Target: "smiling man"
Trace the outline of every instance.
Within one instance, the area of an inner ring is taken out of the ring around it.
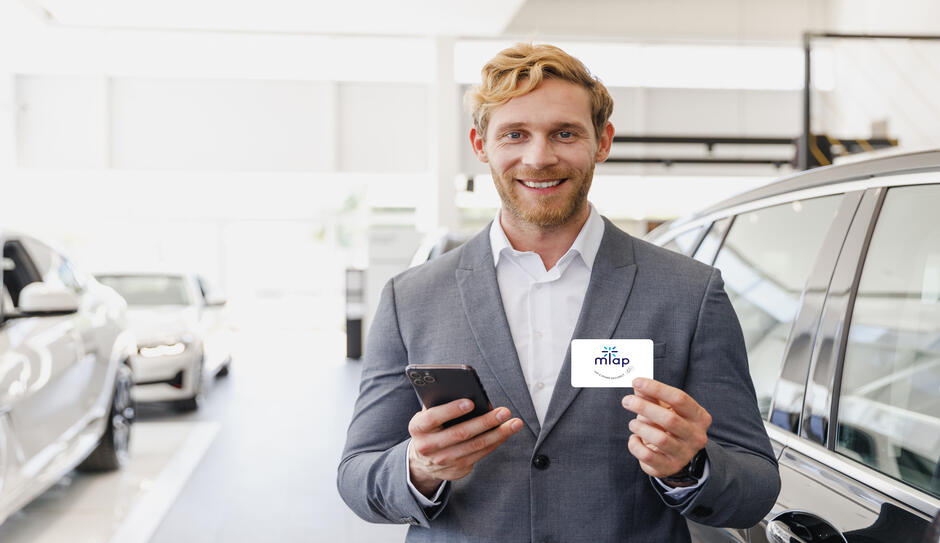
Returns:
[[[486,229],[457,250],[393,278],[385,288],[369,337],[359,395],[339,470],[338,487],[345,501],[361,517],[374,522],[411,523],[408,541],[601,541],[678,542],[690,540],[685,518],[713,526],[746,527],[756,524],[773,505],[780,486],[775,458],[758,412],[741,331],[718,270],[633,238],[599,215],[587,199],[595,165],[608,157],[614,132],[609,119],[614,104],[605,87],[577,60],[554,46],[521,44],[500,52],[482,71],[483,81],[467,95],[475,123],[469,138],[476,156],[489,166],[503,206]],[[571,341],[576,340],[645,340],[652,344],[652,379],[636,379],[633,390],[618,386],[579,389],[572,386]],[[474,408],[464,399],[423,410],[403,371],[408,363],[466,364],[475,368],[496,409],[447,428],[444,424]]]

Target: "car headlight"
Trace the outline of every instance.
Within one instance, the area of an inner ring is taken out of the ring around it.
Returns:
[[[144,347],[140,347],[139,352],[141,356],[148,358],[152,358],[164,356],[173,356],[181,354],[186,350],[186,345],[180,341],[172,344],[166,344]]]

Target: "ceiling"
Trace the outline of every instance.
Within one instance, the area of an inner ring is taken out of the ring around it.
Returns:
[[[795,43],[806,28],[823,28],[829,0],[546,0],[346,0],[342,2],[314,0],[68,0],[20,0],[53,24],[75,27],[262,33],[288,33],[342,35],[496,37],[539,40],[548,38],[657,41]]]

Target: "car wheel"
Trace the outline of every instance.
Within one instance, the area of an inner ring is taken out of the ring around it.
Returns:
[[[118,469],[126,463],[129,457],[129,448],[131,427],[135,418],[136,411],[131,395],[131,390],[133,382],[131,369],[125,364],[121,364],[117,372],[109,413],[108,424],[97,446],[92,452],[77,468],[82,471],[109,471]]]
[[[181,411],[188,412],[196,411],[199,407],[200,402],[203,395],[204,383],[203,372],[204,374],[204,360],[200,358],[195,375],[196,382],[195,391],[192,397],[176,401],[175,404],[176,408]]]

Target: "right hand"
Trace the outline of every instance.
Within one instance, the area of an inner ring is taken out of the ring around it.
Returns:
[[[473,409],[473,402],[465,398],[417,412],[409,423],[409,432],[412,438],[408,451],[411,483],[423,494],[428,497],[433,496],[442,481],[460,479],[468,475],[478,461],[492,452],[523,426],[522,420],[518,418],[510,419],[510,411],[504,407],[500,407],[480,416],[444,429],[441,424],[465,414]]]

